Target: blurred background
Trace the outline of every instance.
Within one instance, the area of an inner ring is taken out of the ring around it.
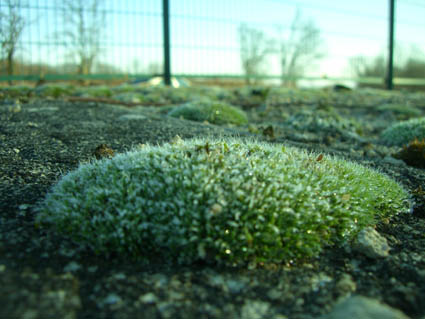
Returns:
[[[213,84],[232,85],[267,83],[292,87],[311,87],[332,85],[337,83],[352,86],[360,85],[383,86],[387,70],[389,34],[389,0],[360,0],[354,1],[312,0],[169,0],[170,72],[176,78]],[[103,81],[141,81],[163,73],[164,63],[163,0],[0,0],[0,84],[4,85],[18,81],[63,80],[85,79]],[[395,5],[394,68],[395,86],[419,89],[425,89],[425,2],[421,0],[396,0]]]

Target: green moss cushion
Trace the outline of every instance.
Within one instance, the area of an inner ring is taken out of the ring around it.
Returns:
[[[169,116],[180,118],[181,117],[188,120],[203,122],[203,121],[207,121],[211,123],[220,125],[223,124],[232,124],[239,125],[246,124],[248,121],[247,116],[244,111],[236,107],[223,102],[206,100],[208,101],[201,101],[188,103],[175,108],[169,112]]]
[[[410,142],[416,139],[420,140],[425,139],[425,117],[413,119],[406,121],[400,122],[393,125],[384,130],[381,135],[381,141],[387,145],[396,146],[401,146],[406,145]]]
[[[190,263],[201,260],[228,265],[245,265],[249,263],[280,262],[317,255],[323,245],[340,243],[349,239],[365,226],[374,224],[378,218],[406,209],[407,192],[390,178],[374,170],[339,159],[310,153],[292,147],[237,140],[211,140],[196,139],[158,146],[150,146],[84,165],[63,177],[47,196],[38,213],[37,224],[52,227],[69,238],[102,254],[116,253],[148,261],[157,260],[174,263]]]
[[[35,95],[43,97],[54,97],[56,98],[62,96],[67,96],[72,95],[75,90],[75,86],[68,84],[45,84],[35,88],[34,91]]]

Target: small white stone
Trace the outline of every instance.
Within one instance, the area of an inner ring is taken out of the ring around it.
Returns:
[[[359,232],[354,243],[354,249],[359,252],[371,258],[380,258],[389,256],[390,247],[388,244],[386,239],[382,236],[374,229],[372,227],[368,227]]]

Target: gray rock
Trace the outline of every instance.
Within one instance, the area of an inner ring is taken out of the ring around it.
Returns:
[[[410,318],[400,311],[385,304],[381,303],[377,300],[361,296],[353,296],[337,304],[329,314],[321,316],[320,319],[344,319],[348,318],[353,319],[408,319]]]
[[[389,256],[390,247],[387,242],[385,238],[379,234],[376,230],[371,227],[368,227],[359,232],[353,246],[354,250],[355,250],[371,258],[380,258]]]

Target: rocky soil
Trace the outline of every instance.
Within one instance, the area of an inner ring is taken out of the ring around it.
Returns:
[[[216,89],[212,93],[246,110],[250,124],[241,126],[219,126],[169,117],[166,112],[190,95],[190,90],[180,93],[178,101],[121,105],[102,100],[55,98],[4,93],[0,100],[0,302],[0,318],[239,318],[248,319],[273,318],[277,319],[340,318],[425,318],[425,170],[408,165],[392,156],[400,148],[383,146],[379,139],[380,132],[394,122],[425,115],[425,95],[414,93],[390,93],[368,90],[346,92],[278,91],[265,94],[259,89],[246,89],[231,93]],[[115,152],[124,152],[140,144],[160,144],[170,140],[177,135],[184,139],[196,136],[248,136],[273,143],[282,143],[326,154],[332,154],[379,169],[400,182],[412,194],[412,210],[408,213],[398,214],[377,224],[376,231],[391,249],[383,254],[365,254],[365,249],[355,249],[355,245],[342,247],[326,247],[320,255],[312,259],[251,269],[223,268],[200,264],[179,267],[168,265],[140,265],[118,257],[106,259],[83,250],[65,238],[48,230],[34,227],[35,207],[61,176],[77,167],[79,163],[93,160],[97,146],[105,144]]]

